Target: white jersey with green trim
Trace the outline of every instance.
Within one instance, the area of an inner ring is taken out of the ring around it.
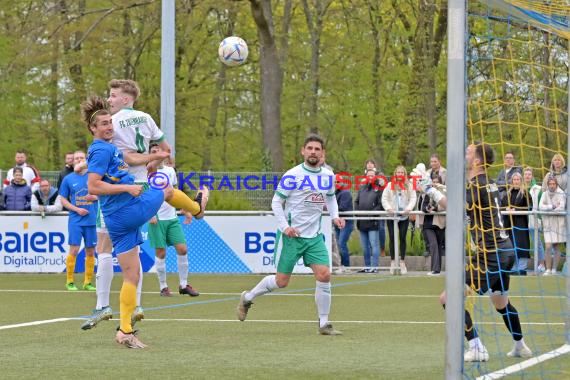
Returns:
[[[286,172],[283,176],[278,186],[276,193],[279,197],[285,199],[285,206],[284,210],[289,226],[296,228],[300,232],[300,237],[307,238],[312,238],[321,233],[321,219],[325,204],[325,197],[330,196],[335,197],[335,179],[334,174],[331,170],[321,167],[317,169],[305,166],[303,163]]]
[[[171,205],[165,201],[161,206],[157,213],[157,218],[160,220],[171,220],[177,218],[176,208]],[[167,175],[169,180],[169,184],[176,188],[177,184],[177,176],[174,168],[168,166],[164,166],[156,171]]]
[[[113,144],[122,151],[132,151],[143,154],[148,154],[149,150],[150,141],[161,141],[164,137],[163,133],[149,114],[130,108],[124,108],[112,116],[112,120],[114,129],[114,135],[112,141]],[[135,182],[147,182],[147,172],[146,165],[129,166],[129,173],[135,177]]]

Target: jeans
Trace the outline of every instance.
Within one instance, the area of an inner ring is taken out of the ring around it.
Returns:
[[[341,265],[346,267],[350,266],[350,256],[348,247],[347,243],[354,228],[354,220],[346,220],[346,226],[342,229],[337,228],[339,227],[334,226],[335,234],[336,236],[341,258]]]
[[[379,235],[380,249],[383,250],[385,249],[386,232],[385,229],[385,220],[379,220],[379,227],[378,232],[379,230]]]
[[[542,241],[540,237],[542,232],[539,228],[538,241],[538,260],[541,261],[545,259],[544,249]],[[534,247],[534,228],[529,228],[529,232],[532,242],[533,240],[532,247],[533,249]]]
[[[378,267],[379,263],[379,256],[380,252],[379,247],[379,235],[378,230],[373,230],[369,231],[359,231],[360,233],[361,246],[362,246],[364,253],[364,258],[365,266],[370,267]],[[371,256],[371,249],[372,251],[372,259]]]

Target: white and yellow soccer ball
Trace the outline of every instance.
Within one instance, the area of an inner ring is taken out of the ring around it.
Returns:
[[[231,36],[226,38],[220,43],[218,51],[219,58],[221,62],[228,66],[237,66],[243,64],[246,60],[248,56],[248,47],[246,43],[242,38],[235,36]]]

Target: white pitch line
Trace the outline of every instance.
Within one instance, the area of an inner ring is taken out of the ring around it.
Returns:
[[[372,320],[368,321],[360,320],[334,320],[333,323],[360,324],[391,324],[400,325],[404,324],[431,325],[440,325],[445,324],[445,321],[404,321],[382,320]],[[241,322],[236,319],[204,319],[196,318],[192,319],[176,318],[145,318],[144,321],[165,322],[213,322],[211,323]],[[264,320],[248,319],[247,322],[262,323],[307,323],[314,324],[315,320]],[[546,325],[550,326],[559,325],[563,327],[564,323],[547,322],[529,322],[520,324],[538,326]],[[502,322],[481,322],[477,324],[492,325],[502,325]]]
[[[0,326],[0,330],[10,329],[24,327],[40,325],[68,321],[73,319],[71,318],[55,318],[57,319],[46,320],[42,320],[24,323]]]
[[[401,294],[339,294],[333,292],[332,297],[367,297],[390,298],[439,298],[439,294],[429,295]],[[27,293],[57,293],[84,294],[86,293],[95,294],[91,291],[81,291],[56,290],[34,289],[0,289],[0,293],[4,292],[8,293],[12,292]],[[511,293],[510,298],[547,299],[556,299],[565,298],[565,296],[559,296],[547,295],[543,296],[531,295],[512,295]],[[270,296],[312,297],[314,297],[314,293],[281,293],[280,292],[267,294]],[[242,293],[226,292],[201,292],[202,295],[229,296],[238,296]],[[142,294],[154,294],[158,295],[159,291],[143,291]],[[485,296],[469,296],[473,298],[483,297]],[[111,293],[120,293],[120,291],[111,291]]]
[[[475,379],[478,380],[493,380],[502,378],[508,375],[513,374],[520,371],[545,361],[551,359],[555,358],[564,354],[570,353],[570,344],[565,344],[559,348],[549,352],[536,357],[531,358],[522,362],[516,364],[494,372],[489,374],[484,375]]]

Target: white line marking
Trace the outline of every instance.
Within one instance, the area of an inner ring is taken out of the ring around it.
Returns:
[[[445,321],[403,321],[381,320],[372,320],[368,321],[360,320],[334,320],[333,323],[362,324],[394,324],[398,325],[405,324],[430,325],[440,325],[445,324]],[[197,318],[193,319],[175,318],[145,318],[144,321],[165,322],[217,322],[221,323],[232,322],[241,322],[236,319],[203,319]],[[316,320],[264,320],[248,319],[247,322],[266,323],[308,323],[315,324]],[[565,323],[557,323],[551,322],[547,323],[541,322],[520,323],[523,325],[535,325],[533,326],[550,325],[563,326]],[[482,322],[477,324],[494,325],[502,325],[503,322]]]
[[[429,295],[399,294],[340,294],[333,292],[332,297],[367,297],[390,298],[439,298],[439,294]],[[34,289],[0,289],[0,293],[4,292],[39,293],[49,293],[90,294],[95,294],[91,291],[78,291],[56,290]],[[564,296],[546,295],[542,296],[534,295],[516,295],[510,294],[508,298],[549,299],[554,299],[567,298]],[[281,293],[280,292],[267,294],[270,296],[281,296],[304,297],[314,297],[314,293]],[[226,296],[237,296],[241,295],[241,292],[234,293],[232,292],[201,292],[200,295],[212,295],[217,296],[221,295]],[[142,294],[154,294],[158,295],[159,291],[143,291]],[[469,296],[475,298],[480,298],[485,296],[476,296]],[[120,293],[120,291],[111,291],[111,293]]]
[[[48,320],[43,320],[30,322],[17,324],[7,325],[0,326],[0,330],[10,329],[24,327],[40,325],[68,321],[73,319],[71,318],[58,318],[54,319]]]
[[[545,361],[551,359],[555,358],[564,354],[570,353],[570,344],[565,344],[559,348],[549,352],[536,357],[531,358],[522,362],[494,372],[489,374],[484,375],[475,379],[478,380],[492,380],[499,379],[508,375],[513,374],[520,371]]]

